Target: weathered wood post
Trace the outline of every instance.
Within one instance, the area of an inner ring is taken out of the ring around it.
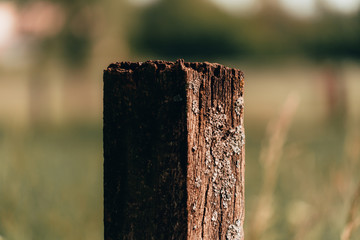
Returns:
[[[105,240],[134,239],[215,240],[243,240],[244,202],[244,176],[245,164],[243,110],[244,77],[241,71],[210,63],[187,63],[182,60],[176,62],[152,61],[141,63],[132,63],[126,62],[111,64],[104,72],[104,222]]]

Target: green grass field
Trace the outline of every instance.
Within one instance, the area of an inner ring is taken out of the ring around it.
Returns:
[[[0,137],[0,234],[5,239],[102,239],[102,159],[102,135],[101,126],[82,127],[74,126],[68,126],[54,129],[32,129],[24,133],[19,133],[2,130]]]
[[[357,93],[360,88],[357,80],[358,68],[352,71],[344,71],[347,80],[346,113],[337,117],[328,118],[324,93],[316,78],[317,70],[311,67],[262,68],[258,72],[258,66],[245,66],[246,80],[245,110],[246,138],[246,202],[245,239],[280,240],[294,239],[319,240],[338,240],[345,226],[354,193],[360,180],[359,170],[360,164],[359,99]],[[103,239],[102,213],[103,209],[102,190],[102,127],[99,122],[90,124],[84,120],[82,124],[63,124],[56,127],[51,125],[21,129],[4,125],[0,128],[0,240],[19,240],[56,239],[76,240],[80,239],[93,240]],[[298,107],[291,105],[287,108],[282,108],[290,93],[298,98]],[[279,137],[267,130],[270,123],[278,124]],[[351,239],[360,239],[360,230],[355,229]],[[288,128],[283,123],[287,121]]]

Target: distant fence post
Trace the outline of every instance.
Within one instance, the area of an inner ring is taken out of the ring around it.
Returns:
[[[244,77],[241,71],[210,63],[187,63],[182,60],[176,62],[152,61],[141,63],[126,62],[111,64],[104,72],[104,228],[105,240],[133,239],[176,240],[212,240],[216,239],[227,240],[243,240],[244,200],[245,142],[243,119],[243,101]]]

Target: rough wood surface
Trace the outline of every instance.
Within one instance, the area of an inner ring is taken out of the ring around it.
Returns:
[[[244,83],[242,71],[210,63],[187,63],[180,60],[176,62],[152,61],[141,63],[126,62],[111,64],[104,72],[104,208],[105,240],[126,239],[178,239],[195,240],[202,239],[243,240],[244,202],[244,175],[245,165],[243,113],[243,91]]]

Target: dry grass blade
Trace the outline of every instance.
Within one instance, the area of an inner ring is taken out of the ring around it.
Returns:
[[[358,215],[358,213],[360,206],[360,182],[355,193],[353,197],[352,203],[349,211],[348,216],[347,222],[344,228],[341,236],[341,240],[350,240],[352,234],[355,229],[360,226],[360,215]]]
[[[278,167],[283,151],[283,147],[286,140],[289,128],[299,103],[299,97],[293,94],[289,94],[278,118],[270,122],[267,129],[267,144],[262,147],[260,157],[260,161],[263,167],[263,181],[255,211],[252,221],[250,225],[249,239],[254,240],[258,240],[270,225],[270,219],[273,214],[273,197],[278,175]]]

